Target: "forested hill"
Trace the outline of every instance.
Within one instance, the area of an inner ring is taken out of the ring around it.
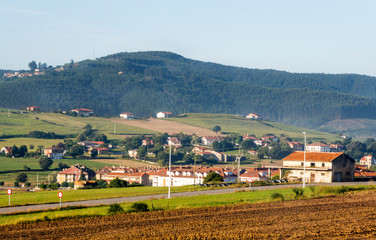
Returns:
[[[139,116],[154,116],[157,111],[170,111],[175,114],[192,112],[245,114],[255,112],[268,119],[301,126],[314,127],[331,120],[341,118],[369,118],[376,119],[376,100],[372,98],[376,96],[375,77],[356,75],[296,74],[272,70],[263,70],[239,68],[191,60],[173,53],[163,52],[138,52],[136,53],[120,53],[98,59],[66,64],[63,71],[47,70],[44,75],[29,77],[7,79],[7,81],[0,81],[0,107],[23,108],[30,105],[39,105],[44,111],[65,110],[80,107],[90,108],[100,115],[116,115],[124,111],[131,112]]]

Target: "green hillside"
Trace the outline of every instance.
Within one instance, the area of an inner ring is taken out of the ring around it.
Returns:
[[[160,111],[170,111],[177,115],[186,112],[245,114],[252,112],[260,113],[264,118],[297,126],[316,128],[334,119],[359,118],[376,119],[376,100],[369,97],[376,97],[375,77],[346,74],[297,74],[271,70],[246,69],[196,61],[169,52],[138,52],[136,53],[122,53],[111,55],[94,60],[88,60],[64,65],[64,70],[59,72],[54,69],[44,69],[45,75],[19,78],[1,78],[0,83],[0,107],[23,109],[31,105],[37,105],[45,111],[66,110],[81,107],[93,109],[97,115],[116,115],[124,111],[131,112],[139,116],[153,116]]]
[[[111,139],[122,138],[126,135],[139,134],[154,134],[155,132],[146,129],[120,124],[116,124],[116,134],[114,134],[114,123],[109,120],[111,119],[95,117],[73,117],[62,114],[54,113],[39,113],[23,112],[16,110],[12,110],[8,118],[8,110],[4,109],[0,109],[0,139],[2,135],[11,136],[16,135],[16,136],[28,134],[31,131],[36,131],[53,132],[58,135],[75,135],[79,133],[85,125],[90,124],[99,133],[103,133]]]
[[[169,120],[205,128],[212,129],[215,125],[219,125],[221,128],[223,133],[234,133],[242,135],[245,134],[253,134],[259,137],[269,133],[273,134],[280,137],[282,133],[285,137],[289,137],[293,139],[303,140],[303,136],[302,131],[307,133],[308,140],[315,141],[322,141],[320,140],[331,141],[340,140],[337,135],[324,132],[316,131],[292,126],[270,121],[251,120],[244,117],[226,114],[205,114],[191,113],[189,114],[183,114],[177,117],[167,119]]]

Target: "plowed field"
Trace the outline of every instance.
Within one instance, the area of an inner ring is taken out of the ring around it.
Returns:
[[[158,211],[142,213],[121,214],[103,217],[94,217],[25,223],[1,227],[0,235],[2,239],[100,239],[359,239],[376,238],[376,191],[371,191],[347,196],[282,202],[276,202],[256,204],[231,205],[219,207],[210,207],[191,209],[182,209],[167,211]]]
[[[123,124],[143,128],[162,133],[178,133],[182,132],[185,134],[194,134],[194,133],[198,136],[215,136],[216,133],[208,129],[203,128],[189,125],[187,124],[177,122],[166,120],[157,119],[139,120],[128,120],[116,119],[112,119],[112,121],[118,124]]]

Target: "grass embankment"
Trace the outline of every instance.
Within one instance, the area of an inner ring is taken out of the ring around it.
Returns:
[[[281,197],[273,198],[272,195],[279,195],[283,196],[283,201],[289,201],[297,199],[319,198],[340,195],[342,195],[348,192],[363,191],[369,190],[374,191],[374,186],[352,186],[350,187],[314,187],[306,188],[302,196],[297,196],[291,188],[260,191],[241,191],[233,193],[214,195],[205,195],[189,197],[183,197],[168,199],[155,199],[146,201],[142,201],[149,205],[149,210],[168,210],[186,208],[191,208],[213,206],[221,206],[231,204],[258,203],[265,202],[275,202],[282,201]],[[32,213],[25,213],[9,215],[0,215],[0,225],[13,224],[28,221],[34,221],[48,219],[54,219],[74,217],[80,217],[102,215],[107,215],[109,207],[107,206],[100,206],[96,207],[93,207],[77,209],[65,209]],[[120,205],[126,210],[129,210],[133,203],[124,203]],[[57,193],[55,193],[55,198],[57,198]],[[64,198],[65,200],[66,193],[65,192]]]
[[[302,132],[307,132],[307,136],[309,140],[316,141],[325,140],[329,141],[340,140],[336,135],[292,126],[270,121],[249,120],[244,117],[226,114],[212,114],[190,113],[183,117],[178,117],[170,118],[167,120],[179,122],[195,126],[211,129],[216,125],[220,126],[222,132],[226,133],[249,134],[253,134],[260,138],[263,134],[272,133],[279,137],[283,134],[288,137],[302,140],[304,137]]]

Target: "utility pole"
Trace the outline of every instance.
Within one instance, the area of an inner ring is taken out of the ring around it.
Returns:
[[[243,151],[240,151],[241,150],[241,146],[240,145],[239,149],[239,153],[236,158],[237,158],[238,164],[238,172],[237,170],[238,177],[237,181],[240,182],[240,161],[243,155]]]
[[[114,123],[114,135],[116,135],[116,123]]]
[[[169,141],[169,178],[168,193],[168,199],[170,199],[171,195],[171,141]],[[170,136],[169,139],[170,140],[171,140]]]
[[[194,181],[194,187],[196,183],[196,175],[195,177],[196,173],[196,154],[194,157],[194,175],[193,173]]]
[[[304,154],[303,173],[304,171],[303,176],[303,188],[305,188],[305,184],[306,172],[305,170],[306,168],[305,164],[306,160],[306,132],[303,132],[304,136]]]

